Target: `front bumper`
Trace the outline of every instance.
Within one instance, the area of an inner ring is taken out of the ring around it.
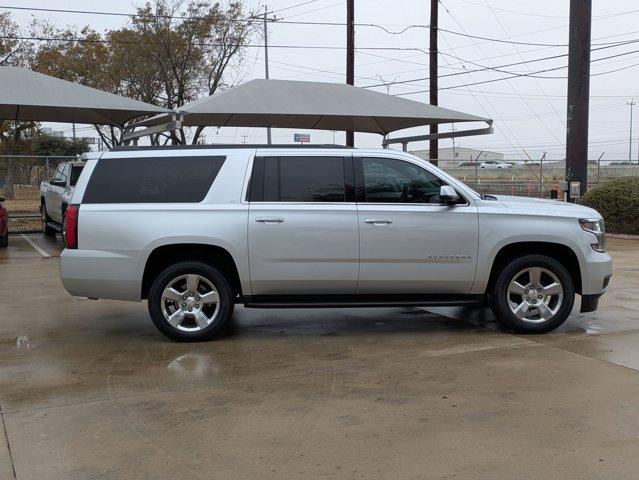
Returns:
[[[580,313],[592,312],[597,310],[600,297],[605,293],[612,275],[612,259],[608,254],[597,252],[593,250],[587,253],[586,263],[582,271],[582,279],[581,300]]]
[[[606,291],[612,272],[612,258],[606,253],[602,253],[591,250],[585,257],[585,262],[581,265],[582,275],[581,295],[601,295]]]
[[[596,311],[598,307],[598,303],[600,298],[603,294],[598,294],[594,295],[582,295],[581,298],[580,313],[584,313]]]

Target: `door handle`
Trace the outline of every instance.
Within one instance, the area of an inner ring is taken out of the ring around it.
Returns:
[[[383,219],[367,218],[363,221],[368,224],[379,225],[384,225],[393,223],[391,219]]]
[[[283,218],[267,217],[258,217],[254,219],[257,222],[269,224],[281,223],[285,222]]]

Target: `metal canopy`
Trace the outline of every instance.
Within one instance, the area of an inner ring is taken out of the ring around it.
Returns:
[[[218,126],[296,128],[351,131],[375,133],[384,135],[394,131],[416,126],[432,124],[470,122],[493,122],[488,119],[344,84],[279,80],[253,80],[244,84],[185,105],[178,110],[182,126]],[[160,115],[133,125],[150,127],[168,123],[172,118],[168,115]],[[130,138],[139,137],[142,131],[133,133]]]
[[[25,69],[13,67],[0,67],[0,120],[64,122],[109,125],[121,127],[130,119],[144,115],[170,112],[167,109],[113,94]]]

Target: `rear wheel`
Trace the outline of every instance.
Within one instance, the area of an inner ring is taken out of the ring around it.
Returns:
[[[152,283],[148,298],[148,309],[154,325],[166,336],[176,341],[202,341],[209,340],[216,336],[231,317],[234,305],[231,287],[222,273],[215,267],[202,262],[186,261],[177,263],[165,269]]]
[[[46,204],[43,202],[40,207],[42,227],[42,231],[45,236],[53,236],[56,234],[56,230],[49,225],[50,219],[48,216],[46,208]]]
[[[517,333],[545,333],[553,330],[563,324],[573,308],[575,294],[573,282],[570,275],[564,266],[555,259],[542,255],[528,255],[511,260],[498,276],[490,293],[490,305],[498,319]]]

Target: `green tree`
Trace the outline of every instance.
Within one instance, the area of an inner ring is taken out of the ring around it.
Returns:
[[[38,136],[32,140],[32,151],[34,155],[41,156],[76,156],[91,150],[87,139],[81,138],[74,139],[44,134]]]

